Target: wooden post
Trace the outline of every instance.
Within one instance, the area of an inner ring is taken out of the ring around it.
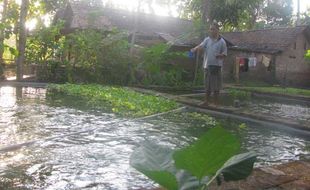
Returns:
[[[238,85],[240,81],[239,80],[239,62],[236,60],[238,60],[236,57],[234,65],[234,75],[235,81]]]
[[[196,83],[198,70],[199,65],[199,61],[200,51],[197,51],[197,53],[195,63],[195,72],[194,74],[193,87]]]

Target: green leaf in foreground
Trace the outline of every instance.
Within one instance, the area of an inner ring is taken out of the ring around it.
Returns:
[[[175,169],[174,164],[172,158],[173,151],[165,147],[160,146],[153,144],[149,142],[145,142],[144,144],[133,152],[130,159],[130,165],[147,176],[155,181],[163,187],[165,187],[170,190],[178,190],[178,185],[175,176],[174,177]]]
[[[253,152],[247,152],[249,153],[245,153],[234,156],[227,161],[223,166],[222,168],[218,170],[216,176],[220,175],[221,173],[223,176],[225,181],[234,181],[243,179],[247,177],[252,171],[253,166],[255,161],[256,161],[256,154]]]
[[[238,151],[240,146],[237,139],[220,127],[212,129],[198,141],[187,148],[174,152],[168,148],[148,142],[145,143],[139,148],[134,151],[130,159],[131,166],[135,168],[168,190],[173,190],[177,189],[182,190],[187,190],[198,189],[204,186],[208,186],[214,179],[218,178],[219,175],[223,175],[225,181],[237,180],[246,178],[251,173],[256,157],[255,153],[251,152],[237,155],[231,158],[228,156]],[[193,176],[192,174],[200,174],[201,172],[208,175]],[[221,148],[221,151],[213,150],[217,148]],[[207,167],[202,168],[203,164]],[[209,180],[212,176],[213,178]]]
[[[202,179],[203,176],[213,176],[222,166],[229,158],[238,153],[240,148],[240,144],[237,138],[233,135],[226,131],[220,127],[216,127],[211,129],[200,139],[192,145],[184,149],[175,152],[173,156],[175,161],[176,167],[179,169],[184,169],[188,171],[198,178],[198,179]]]

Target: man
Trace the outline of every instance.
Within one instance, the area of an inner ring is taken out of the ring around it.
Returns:
[[[223,61],[227,54],[227,48],[225,40],[220,36],[219,31],[219,26],[217,23],[213,23],[210,27],[210,33],[209,37],[205,38],[201,44],[191,49],[191,52],[195,52],[202,49],[204,50],[204,58],[203,62],[204,74],[205,92],[206,90],[205,100],[202,105],[204,106],[208,105],[209,98],[212,92],[214,93],[215,103],[217,106],[219,102],[219,93],[222,87],[222,71]]]

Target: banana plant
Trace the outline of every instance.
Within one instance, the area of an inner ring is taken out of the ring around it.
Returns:
[[[246,178],[252,171],[254,163],[256,160],[256,154],[253,152],[249,152],[236,155],[240,149],[240,144],[237,138],[219,126],[211,129],[197,141],[191,145],[182,149],[175,151],[169,148],[155,144],[151,142],[147,141],[134,151],[131,156],[130,161],[131,166],[153,180],[161,186],[169,190],[207,189],[210,184],[216,179],[219,186],[222,181],[233,181]]]

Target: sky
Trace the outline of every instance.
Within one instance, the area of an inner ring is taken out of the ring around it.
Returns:
[[[140,0],[103,0],[103,3],[106,4],[112,3],[120,8],[122,8],[133,11],[136,11],[138,6],[138,1]],[[158,4],[154,3],[153,2],[152,6],[154,10],[157,15],[168,16],[169,14],[168,15],[169,10],[168,7],[159,6]],[[171,6],[171,11],[173,16],[177,17],[178,16],[177,7],[175,6]],[[147,5],[145,4],[140,6],[140,8],[146,10],[143,12],[147,12],[149,11]]]
[[[133,11],[137,11],[136,10],[138,6],[138,1],[140,0],[102,0],[104,4],[108,4],[110,2],[111,4],[111,2],[120,8],[122,8]],[[153,4],[152,6],[155,11],[157,15],[168,16],[169,9],[166,7],[158,6],[157,4]],[[310,0],[300,0],[300,9],[301,13],[306,12],[307,9],[310,8]],[[177,7],[176,6],[172,6],[171,8],[171,12],[173,16],[177,17],[178,15]],[[297,13],[297,4],[298,0],[292,0],[293,2],[293,14],[296,15]],[[28,28],[32,28],[31,29],[35,27],[36,20],[30,20],[32,21],[28,21],[27,26],[28,24]],[[143,12],[149,12],[149,11],[146,5],[140,7],[145,11]],[[22,1],[20,0],[14,0],[18,3],[20,3]]]
[[[104,3],[110,2],[114,2],[112,3],[115,4],[121,7],[121,8],[125,8],[129,10],[135,10],[138,4],[138,0],[103,0]],[[310,8],[310,0],[300,0],[300,10],[302,14],[304,12],[308,9],[306,8]],[[168,15],[168,9],[164,7],[161,7],[155,4],[153,6],[157,14],[162,15]],[[298,0],[292,0],[293,2],[294,13],[296,16],[297,10],[297,4]],[[172,8],[174,9],[173,12],[174,15],[177,16],[177,13],[176,8]]]
[[[310,8],[310,0],[300,0],[300,9],[301,13],[306,12],[307,8]],[[298,0],[293,0],[294,12],[295,15],[297,12],[297,4]]]

